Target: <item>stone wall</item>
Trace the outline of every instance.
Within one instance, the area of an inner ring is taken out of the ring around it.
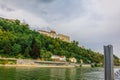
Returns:
[[[34,63],[35,65],[34,60],[30,60],[18,59],[17,62],[18,65],[34,65]]]

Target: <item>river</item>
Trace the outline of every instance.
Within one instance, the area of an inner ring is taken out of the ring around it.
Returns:
[[[103,68],[42,68],[26,67],[0,67],[0,80],[104,80],[104,72]]]

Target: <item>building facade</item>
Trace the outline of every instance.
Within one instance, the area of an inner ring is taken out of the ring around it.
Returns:
[[[66,57],[64,56],[52,55],[51,57],[52,61],[65,62],[66,61]]]
[[[72,57],[73,58],[69,58],[69,61],[73,63],[76,63],[77,62],[76,58]]]
[[[57,37],[61,40],[66,42],[70,42],[70,37],[62,34],[58,34]]]
[[[56,31],[52,30],[50,31],[38,30],[39,33],[53,38],[57,38],[61,40],[66,42],[70,42],[70,37],[66,35],[61,34],[57,34]]]

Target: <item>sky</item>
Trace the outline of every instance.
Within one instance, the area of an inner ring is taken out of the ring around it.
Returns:
[[[29,24],[31,29],[42,29],[49,28],[63,34],[70,36],[71,40],[75,40],[78,41],[80,46],[85,46],[85,48],[90,49],[97,52],[103,53],[103,46],[105,45],[109,45],[109,44],[113,45],[114,50],[114,54],[120,57],[120,35],[119,37],[120,31],[120,0],[0,0],[0,17],[7,18],[18,19],[22,21],[24,21]]]

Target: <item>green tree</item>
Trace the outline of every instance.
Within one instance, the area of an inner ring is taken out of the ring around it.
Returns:
[[[33,38],[31,46],[31,51],[30,56],[35,59],[39,58],[40,56],[40,50],[36,42],[35,38]]]
[[[17,54],[21,53],[21,49],[22,51],[21,46],[21,45],[15,43],[12,47],[12,55],[16,56]]]
[[[41,58],[51,58],[52,54],[50,51],[42,50],[41,51],[41,56],[40,54]]]
[[[30,58],[30,53],[31,49],[29,45],[28,47],[25,48],[24,55],[26,58]]]
[[[20,21],[16,19],[15,22],[18,26],[20,23]]]

